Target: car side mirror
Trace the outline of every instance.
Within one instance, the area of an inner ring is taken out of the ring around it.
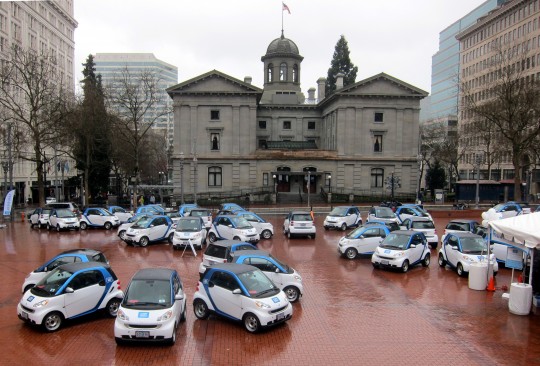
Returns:
[[[156,225],[152,224],[151,223],[150,228],[152,228]]]
[[[417,246],[417,244],[412,244],[411,243],[410,248],[416,248]]]
[[[280,273],[280,272],[279,268],[276,267],[275,269],[275,273]]]
[[[452,251],[453,250],[456,250],[457,252],[458,248],[457,246],[451,246]]]
[[[230,228],[234,227],[230,224],[226,225]]]
[[[209,281],[208,286],[209,287],[214,287],[214,283],[211,281]]]
[[[66,293],[74,293],[74,289],[71,287],[66,287],[65,292]]]
[[[99,286],[105,286],[105,281],[104,280],[100,280],[98,283]]]
[[[360,239],[364,239],[365,238],[364,235],[360,235],[359,238]]]
[[[175,300],[183,300],[184,298],[183,294],[179,294],[175,295]]]
[[[238,288],[232,291],[233,294],[237,294],[238,295],[242,293],[240,289]]]

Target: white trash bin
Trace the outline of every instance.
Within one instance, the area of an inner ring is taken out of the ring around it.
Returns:
[[[530,284],[522,283],[512,283],[510,288],[509,307],[509,311],[514,314],[519,315],[527,315],[531,312],[532,296],[532,287]]]
[[[469,268],[469,272],[468,283],[470,289],[477,290],[486,290],[487,284],[487,280],[488,266],[487,262],[481,262],[477,263],[472,263]]]

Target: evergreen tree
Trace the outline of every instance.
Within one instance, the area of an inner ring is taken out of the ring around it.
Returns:
[[[353,64],[350,59],[350,54],[347,41],[342,34],[335,47],[333,58],[331,62],[331,66],[328,70],[325,91],[327,96],[336,90],[336,77],[338,73],[344,74],[344,86],[355,84],[358,67]]]
[[[438,160],[437,160],[431,164],[427,171],[426,176],[426,184],[428,189],[431,193],[432,197],[434,196],[434,189],[443,189],[446,183],[446,173],[444,168],[443,168]]]

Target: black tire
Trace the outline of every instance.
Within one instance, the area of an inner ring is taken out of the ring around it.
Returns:
[[[174,233],[171,233],[168,238],[168,242],[171,244],[173,243]]]
[[[115,341],[118,346],[122,346],[126,344],[127,342],[124,340],[120,338],[116,337],[115,336]]]
[[[207,305],[203,300],[199,299],[195,299],[193,303],[193,305],[194,313],[197,318],[202,320],[207,319],[210,314],[210,312]]]
[[[240,238],[238,236],[234,236],[233,239],[233,240],[237,241],[240,241]]]
[[[437,245],[438,247],[437,243],[431,243],[430,245],[431,249],[435,249],[433,250],[437,249]]]
[[[408,272],[409,268],[409,262],[410,261],[406,260],[402,263],[401,270],[404,273]]]
[[[438,263],[440,267],[445,267],[446,265],[446,259],[445,261],[444,257],[442,253],[439,253],[438,259]]]
[[[347,229],[347,224],[345,223],[343,223],[340,228],[341,228],[342,231],[346,231]]]
[[[316,234],[312,234],[310,235],[312,239],[315,239],[316,238]]]
[[[494,272],[493,275],[496,276],[497,276],[498,272]]]
[[[188,307],[184,306],[184,309],[182,313],[180,318],[180,322],[185,322],[187,318],[187,308]]]
[[[372,264],[373,268],[378,269],[379,269],[379,265],[377,263],[373,263],[372,261]]]
[[[171,338],[167,339],[166,343],[168,344],[166,345],[173,346],[176,342],[176,338],[177,326],[175,323],[175,327],[174,325],[172,333],[171,336]]]
[[[289,230],[287,233],[287,238],[290,239],[292,238],[292,236]]]
[[[248,313],[244,315],[243,319],[243,323],[246,330],[251,333],[255,333],[259,331],[261,327],[259,319],[253,314],[252,313]]]
[[[85,223],[84,221],[80,223],[80,229],[82,230],[86,230],[88,226],[86,222]]]
[[[427,254],[426,255],[422,261],[422,266],[427,267],[429,267],[430,263],[430,255],[429,253]]]
[[[283,289],[284,292],[287,297],[288,301],[292,303],[298,301],[300,297],[300,293],[299,289],[293,286],[288,286]]]
[[[61,230],[60,226],[57,224],[56,229],[57,232],[60,232]]]
[[[50,224],[48,223],[47,222],[46,229],[48,230],[52,229],[51,228]]]
[[[214,243],[217,239],[217,236],[212,232],[211,231],[208,235],[208,239],[210,243]]]
[[[272,236],[272,234],[270,230],[263,230],[262,234],[261,232],[261,236],[263,239],[267,239],[267,240],[271,238]]]
[[[60,328],[62,324],[64,319],[61,313],[57,312],[51,312],[44,317],[42,321],[42,325],[46,332],[52,332],[56,331]]]
[[[121,301],[121,300],[117,298],[110,299],[107,305],[106,310],[108,316],[113,318],[117,316],[118,311]]]
[[[145,236],[144,236],[140,239],[139,244],[142,247],[146,247],[149,243],[149,238]]]
[[[465,272],[463,268],[463,265],[460,263],[458,263],[456,267],[457,274],[462,277],[464,277],[466,273]]]
[[[358,254],[358,251],[354,248],[350,247],[346,249],[344,254],[346,258],[352,260],[356,258]]]
[[[324,227],[324,228],[327,232],[329,229],[329,227],[325,226]]]
[[[106,230],[110,230],[112,227],[112,223],[108,222],[105,222],[104,227]]]
[[[118,235],[120,238],[120,239],[124,240],[125,238],[126,232],[125,230],[121,230],[118,234]]]

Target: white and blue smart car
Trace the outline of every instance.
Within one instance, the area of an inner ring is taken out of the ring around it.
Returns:
[[[390,233],[386,237],[376,249],[371,258],[373,267],[377,268],[381,267],[398,269],[405,273],[409,270],[410,266],[420,263],[425,267],[429,266],[430,262],[430,249],[426,237],[422,232],[418,232],[406,230],[398,230]]]
[[[173,241],[174,233],[176,226],[168,216],[162,215],[157,215],[155,216],[149,216],[138,221],[126,230],[123,240],[129,245],[138,245],[142,247],[146,247],[150,243],[167,240],[171,244]]]
[[[120,222],[119,218],[107,210],[103,208],[87,208],[82,214],[80,218],[80,229],[85,230],[89,227],[105,228],[106,230],[110,230],[111,228],[119,226]]]
[[[372,255],[377,247],[381,242],[391,231],[385,224],[378,224],[376,225],[368,225],[359,227],[340,239],[338,245],[338,252],[342,255],[349,259],[354,259],[359,255]]]
[[[258,332],[261,328],[279,324],[291,319],[293,311],[292,305],[288,300],[284,292],[277,287],[262,271],[250,265],[229,263],[223,263],[208,267],[198,283],[193,302],[194,314],[199,319],[206,319],[212,313],[231,319],[242,322],[246,330],[251,333]]]

